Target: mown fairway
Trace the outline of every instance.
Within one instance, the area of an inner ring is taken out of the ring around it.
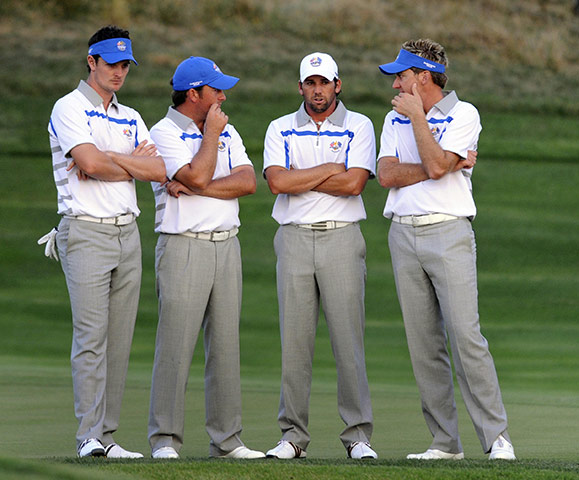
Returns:
[[[85,479],[300,478],[306,479],[579,478],[579,323],[579,253],[579,130],[576,64],[556,64],[557,56],[532,78],[522,79],[537,65],[523,57],[516,67],[518,85],[496,57],[488,74],[472,71],[462,56],[455,63],[463,83],[449,85],[479,106],[484,127],[473,182],[479,212],[474,225],[477,234],[481,325],[495,359],[518,461],[508,465],[486,461],[457,391],[461,430],[467,461],[421,465],[403,460],[408,452],[424,450],[430,442],[410,366],[386,243],[388,223],[381,214],[387,192],[372,180],[364,193],[368,219],[362,224],[368,247],[367,324],[366,349],[375,420],[373,443],[380,460],[360,464],[347,459],[338,438],[342,425],[337,413],[335,371],[323,315],[319,324],[310,417],[312,438],[307,460],[291,463],[260,461],[254,463],[208,460],[208,438],[204,430],[202,344],[198,347],[190,374],[184,458],[176,463],[76,460],[74,456],[75,424],[69,362],[71,334],[69,300],[59,263],[46,259],[35,241],[58,222],[46,126],[53,102],[84,78],[84,41],[109,18],[93,11],[89,24],[73,19],[42,20],[46,36],[22,19],[13,26],[2,17],[0,100],[0,250],[0,479]],[[150,126],[165,114],[170,99],[167,83],[177,60],[191,54],[215,56],[226,72],[242,77],[239,87],[230,92],[224,108],[243,137],[258,174],[258,192],[241,200],[244,299],[241,329],[244,420],[243,440],[252,448],[268,450],[280,439],[276,420],[279,391],[280,360],[273,238],[277,226],[270,215],[274,199],[261,178],[263,136],[270,120],[299,106],[295,77],[300,57],[316,48],[332,51],[344,73],[344,100],[348,107],[369,115],[378,135],[391,97],[390,80],[363,70],[396,49],[370,48],[364,36],[350,46],[339,36],[344,55],[329,39],[299,43],[281,22],[266,43],[256,40],[268,30],[248,10],[258,30],[255,38],[237,26],[228,37],[225,26],[191,40],[184,25],[135,24],[134,43],[142,37],[140,65],[130,73],[121,101],[138,109]],[[149,454],[146,433],[150,381],[157,319],[153,261],[156,236],[152,231],[154,204],[149,185],[138,185],[144,270],[141,301],[120,428],[115,440],[129,448]],[[537,95],[541,75],[552,75],[549,94]],[[556,6],[551,6],[539,27],[548,33]],[[271,48],[289,37],[295,41],[279,56]],[[210,36],[220,32],[227,49],[210,45]],[[403,37],[415,35],[417,29],[400,27]],[[510,2],[528,15],[526,2]],[[495,2],[491,17],[508,3]],[[258,5],[250,0],[233,4]],[[475,54],[486,58],[482,48]]]

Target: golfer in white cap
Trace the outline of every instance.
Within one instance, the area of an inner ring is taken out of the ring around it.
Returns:
[[[338,98],[342,85],[335,60],[326,53],[314,52],[301,61],[299,89],[304,101],[299,110],[271,122],[266,134],[264,153],[264,173],[272,193],[277,195],[272,216],[280,224],[274,242],[277,259],[277,285],[282,346],[282,378],[278,421],[282,434],[281,442],[266,453],[268,457],[287,459],[305,457],[310,438],[308,430],[309,402],[316,330],[321,302],[328,327],[338,374],[338,409],[345,426],[340,436],[349,458],[377,458],[369,443],[373,427],[372,411],[365,365],[364,345],[365,244],[358,222],[366,218],[361,194],[369,178],[374,175],[375,136],[372,124],[366,116],[348,110]]]

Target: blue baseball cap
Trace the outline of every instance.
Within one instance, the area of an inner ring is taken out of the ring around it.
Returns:
[[[445,73],[445,66],[436,62],[424,58],[403,49],[401,49],[395,61],[387,64],[380,65],[379,68],[384,74],[390,75],[399,73],[412,67],[414,67],[433,72],[441,73]]]
[[[89,46],[88,55],[99,55],[109,64],[113,64],[121,61],[128,60],[133,61],[136,65],[137,63],[133,56],[131,40],[127,38],[114,38],[101,41]]]
[[[176,91],[183,91],[206,85],[219,90],[226,90],[232,88],[239,80],[239,78],[223,74],[217,65],[213,61],[203,57],[194,57],[192,56],[179,64],[173,76],[173,89]]]

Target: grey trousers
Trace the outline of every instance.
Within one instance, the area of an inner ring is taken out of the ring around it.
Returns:
[[[222,242],[214,242],[177,235],[160,234],[156,249],[156,267],[159,314],[152,384],[148,433],[152,452],[167,445],[179,451],[183,443],[184,431],[185,395],[192,358],[200,329],[204,329],[206,429],[210,438],[210,455],[217,456],[227,453],[243,445],[239,437],[241,432],[241,404],[239,334],[242,286],[242,277],[240,248],[237,236]]]
[[[392,222],[389,233],[389,244],[399,300],[401,306],[413,370],[421,396],[423,413],[433,438],[431,448],[454,453],[462,452],[454,394],[452,371],[447,345],[449,339],[458,383],[465,403],[484,451],[488,452],[497,436],[502,433],[508,438],[506,413],[503,404],[493,359],[479,325],[475,238],[470,222],[465,218],[428,226],[414,227]]]
[[[139,233],[136,222],[123,226],[105,225],[63,218],[58,226],[57,244],[62,267],[65,275],[71,303],[73,331],[71,358],[75,414],[80,424],[76,436],[77,446],[88,438],[99,438],[105,446],[113,442],[113,434],[118,428],[123,393],[139,299],[141,278],[141,250]]]
[[[326,231],[314,231],[290,225],[280,226],[275,237],[274,244],[277,257],[277,283],[282,351],[282,379],[278,420],[282,433],[282,438],[306,449],[310,441],[310,435],[308,431],[309,407],[315,339],[321,301],[329,331],[332,348],[337,367],[338,399],[339,414],[346,425],[340,436],[345,448],[355,441],[369,441],[372,433],[373,423],[371,403],[365,364],[364,341],[364,328],[365,320],[364,297],[366,276],[365,255],[365,243],[358,224]]]

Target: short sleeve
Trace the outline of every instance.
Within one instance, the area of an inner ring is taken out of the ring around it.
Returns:
[[[380,148],[378,158],[387,157],[398,157],[396,142],[396,138],[395,131],[392,120],[392,111],[386,115],[383,126],[380,138]]]
[[[440,146],[445,150],[455,153],[461,157],[466,158],[468,150],[476,149],[480,133],[482,129],[479,113],[473,105],[463,102],[461,108],[452,113],[453,118],[439,139]]]
[[[244,165],[253,165],[247,154],[247,152],[241,137],[237,131],[232,125],[228,125],[227,130],[231,137],[230,146],[230,168],[232,169]]]
[[[166,174],[169,179],[173,179],[176,173],[184,166],[190,162],[193,156],[191,151],[187,145],[175,132],[161,128],[153,127],[151,131],[151,139],[155,144],[160,155],[164,161],[166,170]]]
[[[49,132],[56,137],[64,155],[70,157],[70,151],[75,147],[82,144],[95,144],[91,131],[84,112],[80,107],[73,104],[66,98],[61,98],[55,105],[52,112],[49,124]]]
[[[263,158],[264,156],[263,172],[270,166],[278,166],[289,169],[289,158],[286,150],[284,138],[276,121],[270,123],[266,133],[264,144],[264,151]]]
[[[146,140],[149,144],[154,143],[151,138],[150,133],[145,123],[139,113],[135,111],[135,116],[137,124],[137,131],[135,141],[135,147],[141,143]]]
[[[355,167],[368,170],[373,177],[375,174],[376,145],[374,128],[370,120],[366,117],[360,115],[360,121],[355,129],[353,137],[349,147],[346,164],[347,169]]]

